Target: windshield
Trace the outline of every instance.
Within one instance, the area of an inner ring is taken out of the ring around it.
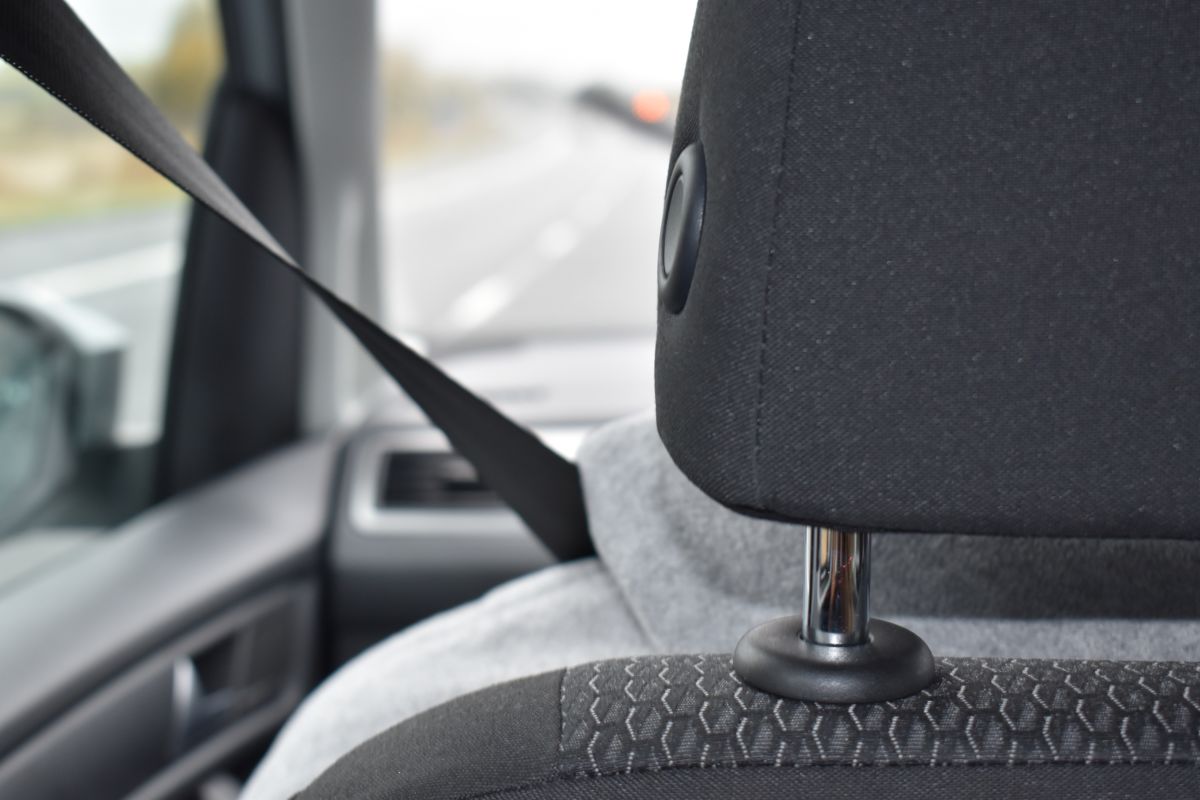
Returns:
[[[460,348],[515,339],[621,333],[649,334],[654,329],[656,250],[669,146],[695,0],[510,0],[473,2],[385,2],[379,3],[384,121],[382,203],[385,303],[391,328],[417,333],[435,349]]]

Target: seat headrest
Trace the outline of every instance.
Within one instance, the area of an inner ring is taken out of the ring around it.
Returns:
[[[1200,538],[1200,3],[1063,3],[936,0],[700,0],[672,155],[689,190],[668,198],[656,365],[657,421],[666,449],[691,481],[728,507],[787,520],[861,529],[1055,536]]]

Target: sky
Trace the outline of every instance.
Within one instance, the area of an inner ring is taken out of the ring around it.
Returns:
[[[136,62],[151,59],[160,54],[167,44],[173,22],[186,0],[68,0],[69,4],[112,53],[122,62]]]
[[[163,53],[167,45],[175,18],[188,0],[68,0],[69,5],[113,55],[126,66],[152,60]],[[12,78],[17,74],[8,64],[0,61],[0,78]]]
[[[464,74],[532,77],[569,88],[601,80],[619,85],[676,88],[681,80],[696,0],[378,0],[380,34],[384,47],[400,47],[415,54],[425,65]]]
[[[696,0],[378,0],[380,41],[384,48],[400,48],[416,56],[427,68],[480,77],[527,77],[568,88],[599,81],[625,86],[677,87],[681,78]],[[69,0],[70,4],[112,52],[125,63],[154,59],[166,45],[174,18],[186,0]],[[299,0],[303,2],[337,2],[333,0]]]

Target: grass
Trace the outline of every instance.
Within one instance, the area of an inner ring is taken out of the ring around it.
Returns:
[[[180,200],[182,193],[160,176],[99,134],[88,130],[85,134],[52,134],[0,137],[0,230],[126,209],[152,207]]]

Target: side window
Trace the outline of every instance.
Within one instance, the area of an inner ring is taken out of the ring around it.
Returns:
[[[178,280],[189,208],[184,195],[93,129],[13,69],[0,62],[0,451],[0,535],[27,527],[72,488],[94,496],[113,493],[113,485],[79,486],[80,482],[112,480],[111,464],[123,452],[151,449],[160,434]],[[75,10],[165,113],[199,147],[209,102],[224,63],[215,0],[71,0]],[[91,522],[76,502],[73,523]],[[103,522],[107,512],[94,508],[95,520]]]

